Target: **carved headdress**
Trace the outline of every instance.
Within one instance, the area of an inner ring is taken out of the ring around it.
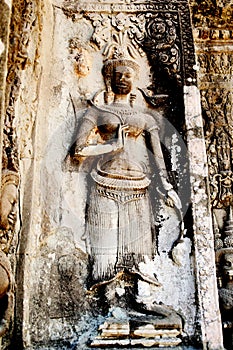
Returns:
[[[7,170],[3,170],[2,175],[1,189],[2,187],[3,189],[5,185],[10,184],[14,184],[17,188],[19,184],[19,174],[14,171],[13,171],[6,169]]]
[[[137,76],[139,72],[139,65],[135,60],[138,55],[137,52],[130,42],[126,43],[127,37],[127,33],[120,32],[119,35],[113,33],[113,42],[109,43],[106,47],[103,53],[104,57],[105,57],[102,72],[105,82],[107,91],[111,91],[111,80],[114,68],[118,66],[126,66],[132,68],[135,72]]]

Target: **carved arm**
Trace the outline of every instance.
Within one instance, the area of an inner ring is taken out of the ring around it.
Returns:
[[[148,130],[148,131],[150,135],[150,141],[154,158],[155,163],[158,169],[162,184],[167,194],[166,204],[173,207],[175,205],[177,209],[181,209],[182,205],[180,199],[177,194],[172,185],[168,182],[167,178],[168,178],[166,167],[164,160],[164,157],[162,151],[158,132],[158,128],[156,126],[152,128]]]
[[[76,144],[75,151],[75,156],[86,156],[84,157],[99,155],[109,153],[123,149],[126,136],[126,132],[128,128],[128,125],[119,125],[117,133],[117,138],[112,141],[108,143],[100,144],[84,144],[84,145]]]

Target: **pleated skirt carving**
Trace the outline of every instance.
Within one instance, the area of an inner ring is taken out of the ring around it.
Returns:
[[[144,260],[145,256],[152,257],[153,253],[154,223],[149,195],[148,188],[133,190],[110,189],[93,182],[86,214],[86,229],[84,238],[86,241],[87,249],[92,261],[92,281],[101,281],[110,279],[120,270],[124,268],[131,269],[138,269],[138,264]]]

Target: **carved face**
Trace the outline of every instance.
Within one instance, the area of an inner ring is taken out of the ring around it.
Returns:
[[[113,73],[112,84],[112,90],[115,94],[122,95],[127,95],[131,92],[133,84],[135,73],[133,69],[129,67],[125,66],[119,66],[114,69]]]
[[[227,277],[232,277],[233,275],[233,253],[226,253],[224,256],[223,264],[223,268],[225,275],[229,276]]]
[[[15,219],[15,213],[14,209],[17,197],[17,187],[12,183],[8,183],[3,187],[1,195],[0,208],[0,225],[1,229],[8,230],[11,228],[14,223]]]

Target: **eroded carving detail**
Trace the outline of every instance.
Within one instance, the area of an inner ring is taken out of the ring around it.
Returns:
[[[205,129],[206,133],[206,139],[208,156],[209,172],[211,191],[211,199],[213,207],[216,208],[228,207],[232,202],[232,184],[233,179],[232,168],[232,149],[233,143],[232,139],[233,125],[231,110],[232,100],[232,93],[223,88],[214,88],[206,91],[202,89],[201,94],[202,104],[206,119],[206,125]]]
[[[218,1],[210,0],[206,1],[202,0],[200,1],[191,1],[192,11],[193,9],[193,19],[195,27],[205,27],[208,31],[208,26],[212,30],[218,29],[218,27],[226,28],[227,30],[232,28],[232,23],[233,15],[232,4],[230,0],[222,1]]]
[[[221,52],[205,53],[203,52],[198,55],[198,59],[200,66],[200,76],[203,76],[204,81],[207,82],[211,82],[216,78],[212,75],[221,75],[221,76],[225,81],[229,81],[233,71],[232,65],[233,61],[233,55],[230,53],[225,52]]]
[[[5,155],[3,152],[3,168],[18,172],[19,166],[19,153],[16,128],[15,115],[16,104],[20,94],[22,72],[30,63],[30,55],[28,51],[28,47],[30,42],[30,38],[37,19],[38,10],[37,5],[34,1],[28,1],[23,5],[20,3],[13,3],[14,18],[14,22],[12,23],[13,29],[11,32],[9,51],[6,97],[6,111],[4,125],[4,149]],[[24,152],[28,145],[24,145]],[[36,69],[36,62],[34,62],[34,66]]]
[[[13,235],[13,232],[16,220],[16,210],[17,194],[19,182],[19,178],[17,173],[11,171],[5,170],[2,176],[1,196],[0,207],[0,227],[1,231],[0,236],[0,249],[4,252],[8,254]]]
[[[195,63],[193,59],[192,32],[187,30],[187,25],[190,21],[187,5],[183,1],[166,2],[162,4],[144,4],[139,2],[139,4],[111,4],[87,3],[77,6],[70,4],[65,5],[63,9],[64,13],[75,21],[80,20],[83,16],[91,21],[93,26],[92,43],[99,49],[103,48],[111,38],[111,34],[122,32],[127,34],[136,50],[142,54],[146,52],[153,69],[156,65],[156,71],[161,70],[166,79],[175,79],[179,85],[184,78],[186,84],[196,83],[196,75],[193,67]],[[181,31],[183,40],[181,41]],[[82,10],[86,11],[83,14]],[[154,84],[156,87],[156,80]]]
[[[17,196],[19,181],[19,152],[17,138],[15,109],[20,94],[21,80],[21,73],[26,67],[29,62],[28,48],[32,31],[36,18],[35,14],[37,5],[34,1],[23,2],[18,3],[14,2],[12,10],[14,14],[11,25],[12,29],[10,36],[7,82],[6,87],[6,107],[3,133],[2,176],[0,212],[0,296],[0,336],[4,335],[9,326],[10,320],[13,315],[14,303],[14,279],[10,261],[7,254],[10,253],[15,228],[16,218],[16,212],[18,196]],[[13,258],[11,263],[14,265]]]
[[[85,49],[82,47],[80,47],[80,43],[78,38],[73,38],[72,40],[71,38],[69,45],[70,51],[72,55],[75,62],[74,67],[75,72],[79,77],[83,77],[87,76],[90,72],[90,71],[92,64],[90,55],[87,49]]]
[[[11,243],[13,237],[13,233],[16,217],[15,207],[17,200],[17,194],[19,181],[18,174],[14,172],[10,171],[4,171],[2,175],[1,197],[0,200],[0,338],[7,331],[9,324],[11,316],[12,317],[14,302],[14,280],[10,262],[7,256],[7,254],[9,251]]]
[[[232,347],[233,335],[233,319],[232,315],[233,305],[233,217],[232,213],[233,209],[230,207],[228,219],[225,226],[222,247],[216,251],[216,259],[218,271],[218,275],[219,294],[221,310],[222,317],[223,323],[223,328],[225,339],[225,344],[224,344],[227,349]]]

